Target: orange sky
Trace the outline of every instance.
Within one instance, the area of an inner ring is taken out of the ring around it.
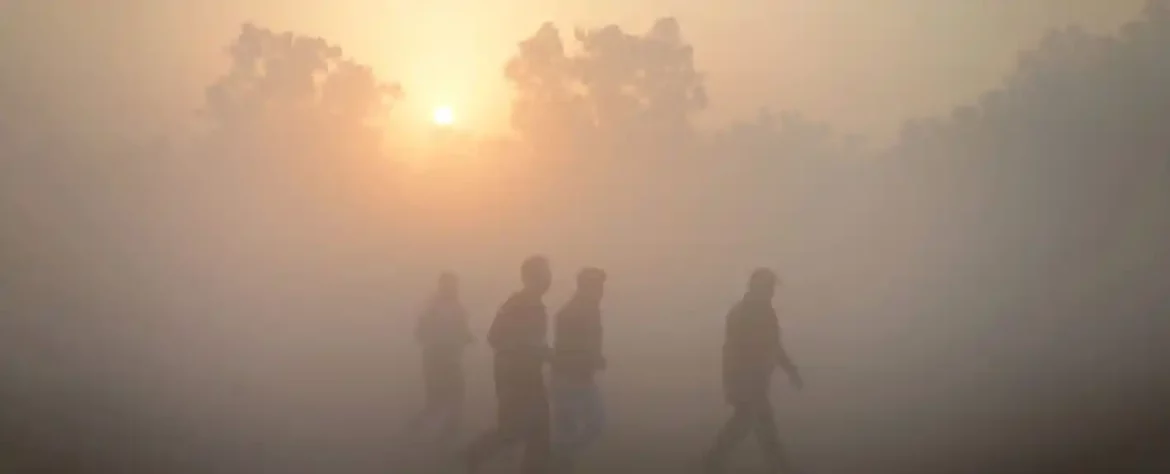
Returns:
[[[112,108],[122,111],[141,109],[143,117],[167,116],[168,120],[144,119],[147,124],[177,122],[199,103],[202,89],[223,66],[220,53],[243,21],[325,37],[365,63],[373,65],[384,78],[400,81],[409,95],[392,118],[401,128],[425,127],[434,106],[447,103],[455,109],[462,126],[483,133],[506,130],[509,97],[501,67],[519,40],[550,19],[569,32],[573,27],[617,23],[632,30],[645,30],[657,16],[674,15],[695,47],[700,69],[707,71],[713,107],[702,119],[710,124],[751,117],[759,106],[799,110],[812,117],[827,119],[844,130],[879,137],[890,135],[906,117],[943,113],[996,84],[1011,67],[1018,49],[1034,43],[1046,28],[1078,22],[1096,30],[1110,29],[1137,14],[1145,0],[984,0],[784,0],[773,2],[731,0],[715,3],[680,0],[569,0],[554,2],[535,0],[431,0],[423,3],[400,0],[206,0],[198,2],[183,0],[7,0],[9,21],[15,11],[24,17],[7,28],[41,36],[42,55],[23,51],[40,78],[55,81],[84,97],[70,103],[93,102],[77,113]]]

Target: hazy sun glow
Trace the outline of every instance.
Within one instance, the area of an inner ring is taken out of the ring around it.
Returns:
[[[455,118],[453,110],[447,106],[441,106],[434,109],[432,119],[435,124],[441,126],[448,126],[453,124]]]

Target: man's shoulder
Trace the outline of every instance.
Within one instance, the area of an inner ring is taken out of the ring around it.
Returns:
[[[599,319],[601,312],[600,308],[593,304],[586,302],[571,300],[561,307],[557,312],[555,317],[559,320],[590,320]]]
[[[769,318],[776,318],[776,313],[771,305],[754,304],[741,300],[734,304],[728,314],[728,317],[738,319],[746,318],[750,319]]]
[[[436,316],[445,316],[460,315],[466,313],[465,308],[461,302],[457,300],[437,300],[429,303],[425,312],[429,315]]]
[[[500,306],[499,314],[522,312],[536,310],[544,310],[543,302],[538,298],[527,295],[522,292],[515,292]]]
[[[727,318],[738,318],[743,316],[744,310],[744,303],[742,300],[738,300],[732,305],[727,314]]]
[[[557,310],[556,315],[557,318],[570,318],[575,316],[581,312],[582,305],[575,299],[571,299],[566,302]]]

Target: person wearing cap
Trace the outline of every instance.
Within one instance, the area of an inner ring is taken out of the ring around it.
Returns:
[[[707,473],[720,472],[734,447],[750,434],[754,432],[763,450],[772,472],[780,472],[788,468],[780,443],[769,397],[771,377],[776,365],[784,370],[793,386],[799,390],[804,385],[800,373],[789,357],[782,343],[778,321],[772,302],[778,278],[770,269],[756,269],[751,276],[746,294],[729,312],[726,323],[722,370],[725,398],[735,411],[717,434],[714,444],[704,457],[704,468]]]
[[[600,391],[595,380],[595,374],[607,366],[602,351],[603,332],[600,307],[607,275],[602,269],[589,267],[578,273],[576,294],[557,312],[554,322],[554,346],[551,370],[551,383],[553,398],[553,444],[557,470],[564,472],[569,471],[580,453],[600,435],[604,421],[604,408]]]
[[[453,439],[460,429],[465,386],[463,359],[465,348],[474,341],[469,327],[467,314],[459,298],[459,285],[457,275],[446,271],[439,277],[437,290],[418,317],[415,332],[416,341],[421,345],[425,404],[423,411],[410,423],[413,432],[428,431],[439,424],[441,438],[446,441]]]
[[[543,370],[551,355],[547,342],[548,316],[542,299],[551,285],[551,272],[548,260],[540,255],[526,259],[521,268],[523,288],[511,296],[499,309],[489,330],[487,340],[494,353],[494,379],[498,403],[496,427],[486,432],[471,443],[464,453],[463,462],[468,472],[475,472],[485,462],[517,443],[523,444],[524,452],[521,468],[522,473],[543,473],[548,468],[550,455],[550,412]]]

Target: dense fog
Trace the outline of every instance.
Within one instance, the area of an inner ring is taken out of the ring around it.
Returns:
[[[732,124],[696,124],[720,99],[686,34],[686,22],[667,16],[648,24],[546,25],[518,34],[513,56],[498,59],[511,92],[509,133],[485,134],[457,128],[429,130],[421,148],[385,124],[412,89],[376,72],[328,38],[267,28],[264,18],[242,18],[237,34],[220,40],[225,62],[184,128],[139,119],[59,86],[88,80],[48,81],[56,64],[31,52],[33,43],[59,39],[23,25],[42,11],[15,1],[0,11],[0,328],[0,463],[4,472],[395,472],[407,452],[401,428],[422,399],[413,322],[442,270],[458,272],[478,342],[468,354],[469,436],[494,420],[489,351],[481,340],[499,304],[519,286],[519,262],[533,253],[550,257],[555,283],[545,302],[554,310],[571,294],[577,269],[593,264],[610,274],[604,308],[608,369],[601,380],[611,417],[607,435],[587,461],[587,472],[686,472],[729,412],[718,390],[723,319],[756,266],[773,267],[782,279],[776,301],[786,346],[806,375],[802,393],[777,382],[774,401],[785,446],[808,472],[1159,472],[1167,467],[1170,311],[1170,3],[1156,0],[1116,31],[1096,34],[1070,24],[1026,45],[1000,85],[944,115],[907,120],[892,140],[870,140],[777,104]],[[100,60],[64,72],[102,79]],[[56,61],[84,61],[77,44]],[[144,133],[113,131],[130,123]]]

